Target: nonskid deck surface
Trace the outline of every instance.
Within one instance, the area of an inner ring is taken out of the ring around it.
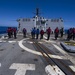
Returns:
[[[24,37],[20,34],[21,35],[17,35],[17,39],[11,38],[10,39],[6,38],[1,38],[0,41],[0,75],[50,75],[48,74],[55,75],[65,75],[69,73],[70,75],[74,75],[75,73],[75,54],[73,53],[69,53],[64,50],[61,46],[60,43],[62,39],[58,38],[58,40],[54,40],[53,38],[53,34],[48,42],[46,39],[46,36],[44,36],[44,39],[40,40],[41,39],[35,40],[37,39],[31,39],[31,36],[29,35],[28,34],[26,38],[22,38]],[[41,50],[44,49],[45,51]],[[40,49],[39,47],[40,45]],[[47,50],[48,48],[48,52]],[[46,51],[46,53],[44,52]],[[64,67],[64,71],[63,69]]]

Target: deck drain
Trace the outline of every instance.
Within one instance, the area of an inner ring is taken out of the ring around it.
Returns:
[[[13,45],[15,45],[14,43]]]
[[[56,53],[61,53],[57,51],[56,51]]]
[[[21,50],[21,52],[25,52],[25,50]]]
[[[0,49],[0,51],[3,51],[5,49]]]
[[[12,48],[14,48],[13,46]]]
[[[38,61],[39,60],[35,58],[34,61]]]

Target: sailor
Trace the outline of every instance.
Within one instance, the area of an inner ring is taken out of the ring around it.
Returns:
[[[41,37],[39,38],[42,39],[43,39],[44,32],[43,28],[40,32]]]
[[[11,32],[11,37],[13,37],[13,28],[10,28]]]
[[[16,40],[16,28],[13,28],[14,37]]]
[[[39,32],[40,33],[38,28],[37,27],[36,34],[36,38],[37,40],[39,36]]]
[[[74,38],[73,37],[73,28],[70,28],[70,39]]]
[[[49,27],[47,30],[47,40],[49,40],[51,32],[51,28]]]
[[[26,37],[26,32],[27,32],[26,28],[23,28],[23,37]]]
[[[64,33],[63,28],[60,29],[61,39],[63,36],[63,31]]]
[[[73,28],[73,41],[75,38],[75,28]]]
[[[33,40],[33,27],[31,30],[31,35]]]
[[[32,39],[35,39],[36,30],[35,27],[34,27],[31,32],[32,36]]]
[[[11,38],[11,31],[9,26],[7,30],[8,36],[8,38]]]
[[[69,42],[70,38],[70,29],[68,29],[67,32],[67,39]]]
[[[59,32],[59,30],[57,26],[54,32],[55,34],[55,40],[57,40]]]
[[[73,29],[71,27],[68,31],[68,42],[71,38],[72,40],[73,34]]]

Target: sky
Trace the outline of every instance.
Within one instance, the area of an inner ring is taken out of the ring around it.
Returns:
[[[0,26],[17,26],[18,24],[16,21],[16,19],[21,18],[31,18],[35,15],[34,13],[36,8],[39,8],[40,10],[40,14],[41,12],[40,16],[42,16],[46,18],[52,18],[50,19],[54,18],[58,18],[62,17],[62,18],[64,21],[64,27],[66,28],[75,27],[75,0],[0,0]]]

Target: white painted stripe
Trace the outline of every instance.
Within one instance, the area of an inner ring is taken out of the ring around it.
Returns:
[[[29,70],[35,70],[35,64],[23,64],[17,63],[13,63],[10,67],[9,69],[17,69],[16,73],[13,75],[26,75],[26,71]]]
[[[17,41],[7,41],[10,43],[15,43]]]
[[[22,33],[18,33],[17,35],[24,35]]]
[[[64,54],[66,54],[66,52],[58,46],[54,44],[52,44],[55,48]]]
[[[53,44],[55,48],[56,48],[64,54],[68,55],[67,54],[67,53],[59,47],[57,45]],[[69,66],[70,67],[75,73],[75,66]],[[69,58],[69,55],[68,56]],[[70,55],[70,57],[71,57],[71,56]]]
[[[28,48],[26,47],[22,44],[24,40],[25,43],[25,40],[27,39],[23,39],[23,40],[19,41],[19,46],[26,51],[37,55],[41,55],[42,56],[41,52],[36,51]],[[66,59],[62,56],[54,55],[48,54],[50,57],[58,59]]]
[[[55,71],[53,70],[52,66],[48,65],[47,67],[46,65],[45,71],[47,74],[48,75],[57,75]]]
[[[44,42],[39,42],[41,44]]]
[[[44,40],[44,41],[52,43],[56,43],[56,41],[48,40],[49,41]],[[44,36],[45,39],[48,39],[46,38],[48,37]]]
[[[58,73],[58,75],[65,75],[63,72],[58,66],[54,65],[52,67],[54,68],[56,73]]]
[[[3,42],[5,42],[7,41],[0,40],[1,44]]]
[[[55,41],[50,40],[47,42],[51,42],[54,47],[64,54],[65,52],[66,54],[66,52],[56,45],[52,43],[58,43]],[[44,36],[44,38],[48,38],[46,37]]]
[[[26,42],[32,44],[34,42],[28,41]]]
[[[51,58],[60,59],[66,59],[64,60],[68,59],[63,56],[54,55],[48,54]],[[44,52],[43,54],[47,57],[48,57]]]
[[[27,52],[33,53],[33,54],[42,55],[40,52],[28,48],[26,47],[22,43],[23,43],[23,41],[25,41],[26,39],[23,39],[23,40],[19,41],[19,45],[22,49],[26,50]],[[28,38],[27,38],[28,39]]]
[[[63,56],[55,55],[48,54],[51,58],[60,59],[68,59]]]
[[[62,49],[58,46],[52,43],[56,43],[56,40],[55,42],[53,41],[48,40],[50,41],[47,42],[51,42],[54,47],[61,52],[63,53],[61,54],[66,54],[67,56],[67,53]],[[70,67],[75,73],[75,66],[69,66]],[[58,57],[60,56],[55,56],[57,58],[59,58],[60,59],[65,57],[66,56],[61,57],[63,56]],[[53,55],[52,56],[50,55],[48,56],[54,57]],[[46,37],[44,36],[44,38],[48,38]],[[68,58],[64,58],[66,59]],[[69,56],[69,55],[68,54],[68,56]],[[71,56],[70,55],[70,57],[71,57]]]
[[[5,42],[14,43],[18,41],[8,41],[0,40],[0,42]]]
[[[46,65],[45,72],[49,75],[65,75],[57,66],[53,66],[49,65],[47,67]]]
[[[74,72],[75,72],[75,66],[69,66]]]
[[[1,68],[1,64],[0,62],[0,66]]]

